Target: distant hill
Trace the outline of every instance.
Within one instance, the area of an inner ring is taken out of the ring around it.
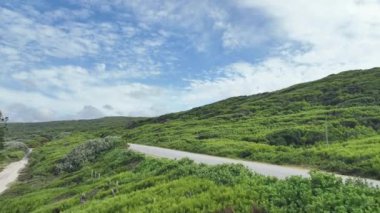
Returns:
[[[50,122],[23,123],[9,123],[8,126],[8,133],[7,131],[8,140],[17,139],[30,138],[30,136],[40,137],[44,137],[48,140],[50,140],[58,134],[61,134],[75,132],[90,132],[94,133],[98,132],[100,137],[102,133],[107,135],[112,134],[125,128],[129,123],[133,121],[137,121],[144,118],[134,117],[114,117],[106,117],[97,119],[83,120],[52,121]]]
[[[333,171],[337,171],[348,174],[354,174],[380,178],[380,160],[377,156],[380,151],[380,141],[378,137],[380,132],[380,68],[373,69],[348,71],[332,75],[317,81],[300,84],[278,91],[248,96],[235,97],[191,110],[133,122],[129,124],[125,137],[132,142],[155,145],[211,154],[236,157],[282,164],[294,164],[312,166]]]

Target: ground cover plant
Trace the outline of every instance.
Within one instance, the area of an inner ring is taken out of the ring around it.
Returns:
[[[236,97],[184,112],[170,114],[129,123],[127,128],[124,132],[124,138],[133,143],[139,143],[166,147],[196,152],[281,164],[297,165],[321,169],[346,174],[380,179],[380,68],[376,68],[368,70],[350,71],[330,76],[317,81],[293,86],[279,91],[249,96]]]
[[[345,174],[380,179],[380,68],[370,70],[350,71],[335,75],[313,82],[298,85],[276,92],[233,98],[183,112],[175,113],[153,118],[138,118],[112,117],[93,120],[48,122],[42,123],[9,123],[5,143],[23,142],[33,150],[28,167],[22,173],[18,182],[0,196],[0,212],[163,212],[248,212],[380,212],[380,189],[371,187],[357,181],[346,183],[328,174],[314,171],[309,179],[294,177],[283,180],[257,175],[238,165],[209,166],[196,164],[187,159],[176,161],[151,158],[128,150],[128,143],[139,143],[222,156],[280,164],[310,167]],[[6,146],[4,150],[0,151],[0,166],[22,158],[25,147]]]
[[[79,169],[63,171],[58,174],[54,172],[54,167],[64,159],[78,158],[70,154],[96,140],[101,148],[105,140],[92,138],[96,136],[86,133],[77,133],[60,139],[56,139],[36,148],[31,156],[31,163],[21,176],[20,181],[4,194],[0,196],[0,212],[162,212],[164,208],[166,212],[327,212],[378,212],[380,208],[380,190],[354,181],[346,184],[330,175],[314,172],[309,179],[294,177],[283,180],[257,175],[238,165],[225,165],[213,166],[199,165],[185,159],[176,161],[146,157],[140,154],[129,151],[127,143],[119,141],[110,149],[102,149],[92,161],[85,160]]]

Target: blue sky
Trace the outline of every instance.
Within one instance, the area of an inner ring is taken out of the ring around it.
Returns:
[[[329,74],[350,69],[361,69],[379,66],[380,32],[380,0],[343,0],[331,1],[323,0],[311,2],[306,0],[279,1],[275,0],[228,0],[214,1],[200,0],[188,1],[120,0],[102,1],[98,0],[34,1],[5,1],[0,2],[0,95],[0,109],[14,121],[39,121],[69,119],[84,119],[115,115],[134,116],[154,116],[170,112],[185,110],[233,96],[247,95],[279,89],[293,84],[317,79]]]

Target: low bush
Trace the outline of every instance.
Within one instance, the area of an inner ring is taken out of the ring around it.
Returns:
[[[62,172],[71,172],[76,171],[80,169],[84,163],[93,161],[103,152],[111,149],[117,145],[121,141],[121,137],[117,137],[107,136],[109,137],[95,139],[87,141],[87,142],[80,145],[75,148],[56,164],[54,170],[54,174],[58,174]]]
[[[200,140],[206,139],[217,138],[220,136],[216,133],[208,132],[201,132],[195,137]]]
[[[209,166],[195,163],[188,159],[184,159],[177,161],[145,157],[140,154],[123,149],[114,149],[99,156],[98,160],[80,169],[76,172],[60,175],[54,178],[43,176],[30,176],[28,180],[12,187],[0,198],[0,212],[380,212],[379,189],[368,187],[364,183],[353,181],[346,183],[332,175],[313,171],[310,178],[304,178],[295,176],[283,180],[254,174],[241,165],[225,165]],[[46,154],[48,159],[59,153],[64,146],[63,142],[54,144],[55,149],[51,151],[49,147],[37,148],[35,153],[44,153],[49,150]],[[31,165],[32,171],[41,168],[41,164],[53,164],[53,162],[41,161]],[[41,170],[46,174],[48,166]],[[101,174],[101,177],[92,173]],[[42,181],[44,184],[35,184]]]
[[[290,128],[271,133],[266,136],[266,137],[270,145],[292,145],[297,146],[312,145],[324,139],[324,133],[313,130],[298,129],[294,128]]]

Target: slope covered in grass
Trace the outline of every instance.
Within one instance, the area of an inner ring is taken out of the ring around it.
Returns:
[[[120,134],[130,122],[139,120],[144,118],[134,117],[104,117],[104,118],[88,120],[78,120],[56,121],[47,122],[25,123],[9,123],[5,131],[6,135],[5,149],[0,151],[0,172],[8,163],[22,159],[26,150],[24,146],[19,145],[27,141],[27,146],[30,148],[38,147],[55,139],[58,139],[77,132],[87,132],[100,137],[112,134]]]
[[[380,67],[368,70],[349,71],[327,77],[317,81],[297,85],[278,91],[249,96],[236,97],[205,106],[186,111],[138,121],[130,123],[124,133],[124,138],[131,142],[154,145],[191,151],[282,164],[302,165],[350,175],[355,175],[380,179]]]
[[[294,86],[277,92],[234,98],[184,112],[146,119],[138,119],[118,117],[84,121],[70,121],[9,125],[6,139],[22,141],[33,148],[28,168],[21,174],[20,181],[0,196],[0,212],[228,212],[380,212],[380,190],[354,181],[346,184],[330,175],[314,172],[309,179],[294,177],[283,180],[257,175],[238,165],[226,165],[214,166],[198,165],[188,160],[175,161],[151,158],[129,151],[127,143],[142,143],[225,156],[283,164],[304,165],[337,172],[376,178],[380,179],[380,110],[379,105],[380,69],[353,71],[327,77],[319,81]],[[329,137],[328,144],[325,137],[327,127]]]
[[[36,147],[30,157],[31,161],[28,168],[22,175],[19,182],[4,194],[0,196],[0,212],[325,212],[355,212],[359,211],[376,212],[380,209],[380,190],[368,187],[359,183],[352,182],[345,184],[331,176],[313,172],[311,179],[293,177],[286,180],[282,180],[256,175],[239,165],[228,165],[212,166],[198,165],[186,159],[177,161],[150,158],[128,151],[126,142],[117,137],[98,138],[90,133],[74,133]],[[72,165],[71,169],[56,171],[57,167],[62,168],[61,164]]]
[[[68,134],[78,132],[89,132],[98,136],[103,136],[112,134],[119,133],[131,122],[136,121],[143,119],[138,117],[106,117],[102,118],[89,120],[78,120],[56,121],[47,122],[25,123],[9,123],[7,129],[6,133],[6,137],[7,141],[18,140],[29,140],[28,144],[32,147],[38,144],[31,143],[30,139],[35,139],[35,141],[39,141],[41,143],[45,143],[56,138],[63,137]]]

